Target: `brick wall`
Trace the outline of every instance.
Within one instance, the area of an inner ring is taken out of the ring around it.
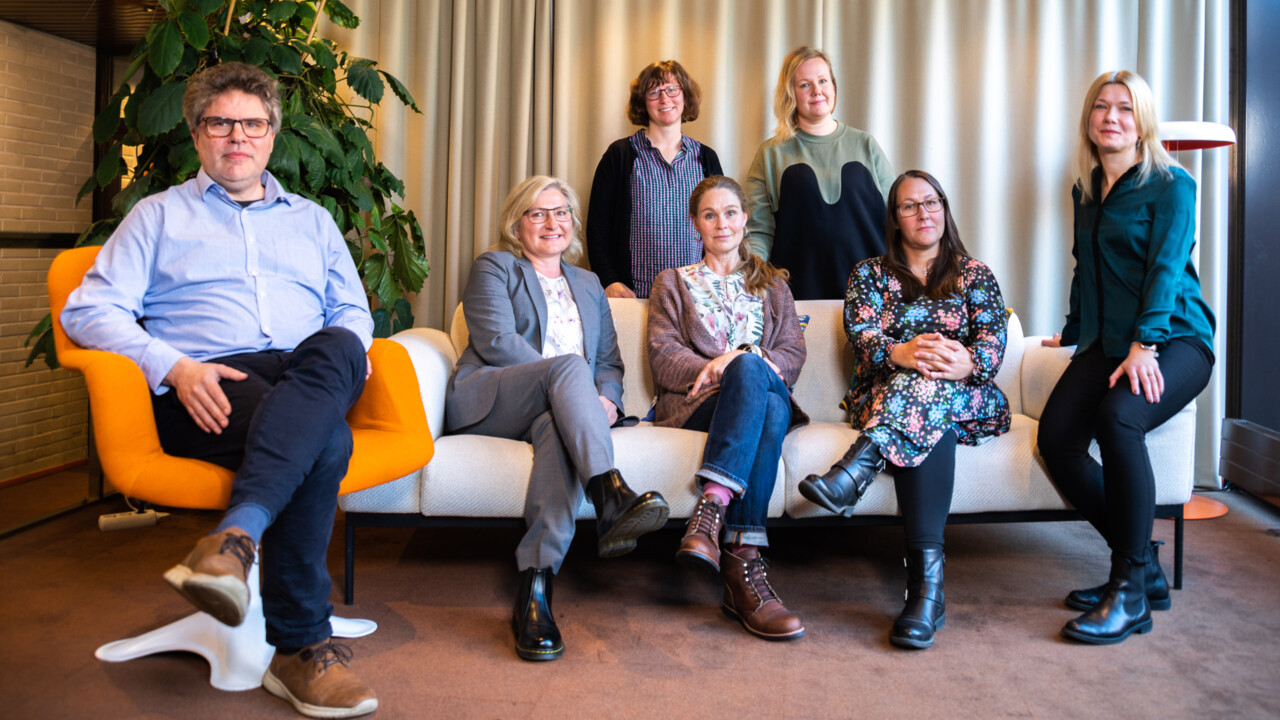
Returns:
[[[0,21],[0,232],[79,233],[92,221],[88,198],[77,207],[74,196],[92,170],[91,128],[92,124],[95,52],[92,48]],[[81,377],[65,370],[49,371],[42,362],[23,368],[28,349],[21,346],[32,326],[48,312],[45,284],[47,269],[58,250],[4,247],[0,239],[0,482],[86,457],[87,397]]]

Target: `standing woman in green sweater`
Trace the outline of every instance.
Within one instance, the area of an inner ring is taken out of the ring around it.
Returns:
[[[1155,505],[1155,483],[1144,435],[1176,414],[1207,385],[1213,365],[1214,316],[1202,298],[1194,262],[1195,182],[1162,148],[1151,90],[1141,77],[1128,71],[1103,73],[1088,90],[1080,122],[1074,188],[1074,267],[1067,320],[1062,332],[1044,345],[1077,347],[1071,361],[1046,402],[1039,428],[1039,449],[1055,485],[1104,538],[1112,551],[1109,582],[1069,593],[1066,604],[1085,613],[1063,626],[1063,636],[1091,644],[1111,644],[1152,628],[1151,611],[1170,608],[1169,589],[1151,539]],[[1096,438],[1103,463],[1091,459],[1087,448]]]
[[[752,162],[745,186],[749,204],[748,243],[753,253],[790,273],[790,286],[796,300],[844,298],[850,272],[857,262],[885,254],[883,231],[887,192],[896,177],[884,153],[872,135],[835,120],[836,81],[829,58],[820,50],[802,46],[789,53],[783,63],[775,93],[774,113],[779,121],[774,135],[760,146]]]

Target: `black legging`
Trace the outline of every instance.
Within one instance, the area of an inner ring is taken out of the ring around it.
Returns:
[[[889,464],[888,468],[894,473],[894,485],[898,503],[903,519],[907,548],[911,550],[926,549],[942,549],[944,529],[951,505],[954,483],[957,436],[955,430],[947,430],[922,463],[915,467],[899,467]]]
[[[1211,351],[1196,338],[1175,338],[1157,357],[1166,390],[1158,402],[1148,403],[1143,394],[1133,394],[1128,376],[1120,377],[1113,388],[1108,388],[1108,378],[1124,359],[1105,357],[1098,342],[1072,359],[1050,395],[1040,419],[1038,446],[1052,480],[1072,505],[1098,530],[1115,554],[1143,563],[1149,546],[1155,509],[1155,482],[1145,442],[1146,433],[1162,424],[1182,409],[1207,385],[1214,361]],[[1098,439],[1102,465],[1087,454],[1091,440]]]

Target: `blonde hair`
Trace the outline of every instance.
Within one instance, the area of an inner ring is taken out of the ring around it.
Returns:
[[[763,300],[776,277],[785,282],[789,279],[789,271],[777,268],[753,253],[749,248],[745,240],[738,245],[738,252],[744,274],[744,283],[748,293]],[[692,191],[689,201],[689,214],[695,224],[701,200],[708,192],[718,189],[726,190],[735,194],[745,215],[747,206],[747,199],[741,186],[734,179],[721,175],[713,175],[702,180]]]
[[[556,177],[537,175],[524,180],[512,189],[504,201],[499,217],[499,231],[498,248],[523,259],[523,249],[518,238],[517,229],[525,213],[532,208],[538,196],[543,192],[550,189],[557,190],[563,194],[571,210],[573,221],[572,239],[561,256],[563,261],[571,265],[577,263],[583,252],[582,224],[578,196],[568,184]]]
[[[832,87],[838,89],[835,73],[830,59],[823,51],[806,46],[801,46],[790,52],[784,59],[775,91],[773,110],[778,123],[774,134],[781,139],[788,139],[794,135],[798,126],[798,111],[793,84],[800,67],[806,61],[817,58],[822,60],[826,63],[831,79]],[[832,108],[834,113],[834,102]]]
[[[1135,124],[1138,134],[1137,149],[1139,160],[1138,183],[1145,182],[1154,171],[1168,175],[1171,167],[1177,167],[1178,163],[1168,154],[1159,138],[1159,125],[1153,97],[1150,87],[1142,77],[1130,71],[1122,70],[1103,73],[1093,83],[1086,94],[1081,114],[1077,147],[1075,155],[1075,185],[1079,187],[1085,200],[1093,201],[1093,173],[1101,165],[1097,149],[1089,135],[1089,127],[1093,106],[1105,86],[1114,84],[1125,87],[1130,94]]]

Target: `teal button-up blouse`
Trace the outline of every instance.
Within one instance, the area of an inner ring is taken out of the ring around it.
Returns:
[[[1069,312],[1062,333],[1062,345],[1076,345],[1076,355],[1100,340],[1106,357],[1125,358],[1133,342],[1163,346],[1176,337],[1196,337],[1212,351],[1214,315],[1202,298],[1197,272],[1192,261],[1195,227],[1195,182],[1183,169],[1173,166],[1167,174],[1154,170],[1145,182],[1139,182],[1137,165],[1124,173],[1104,199],[1099,202],[1102,172],[1095,170],[1093,201],[1084,200],[1079,187],[1073,188],[1074,214],[1074,240],[1072,253],[1076,261],[1070,290]]]

